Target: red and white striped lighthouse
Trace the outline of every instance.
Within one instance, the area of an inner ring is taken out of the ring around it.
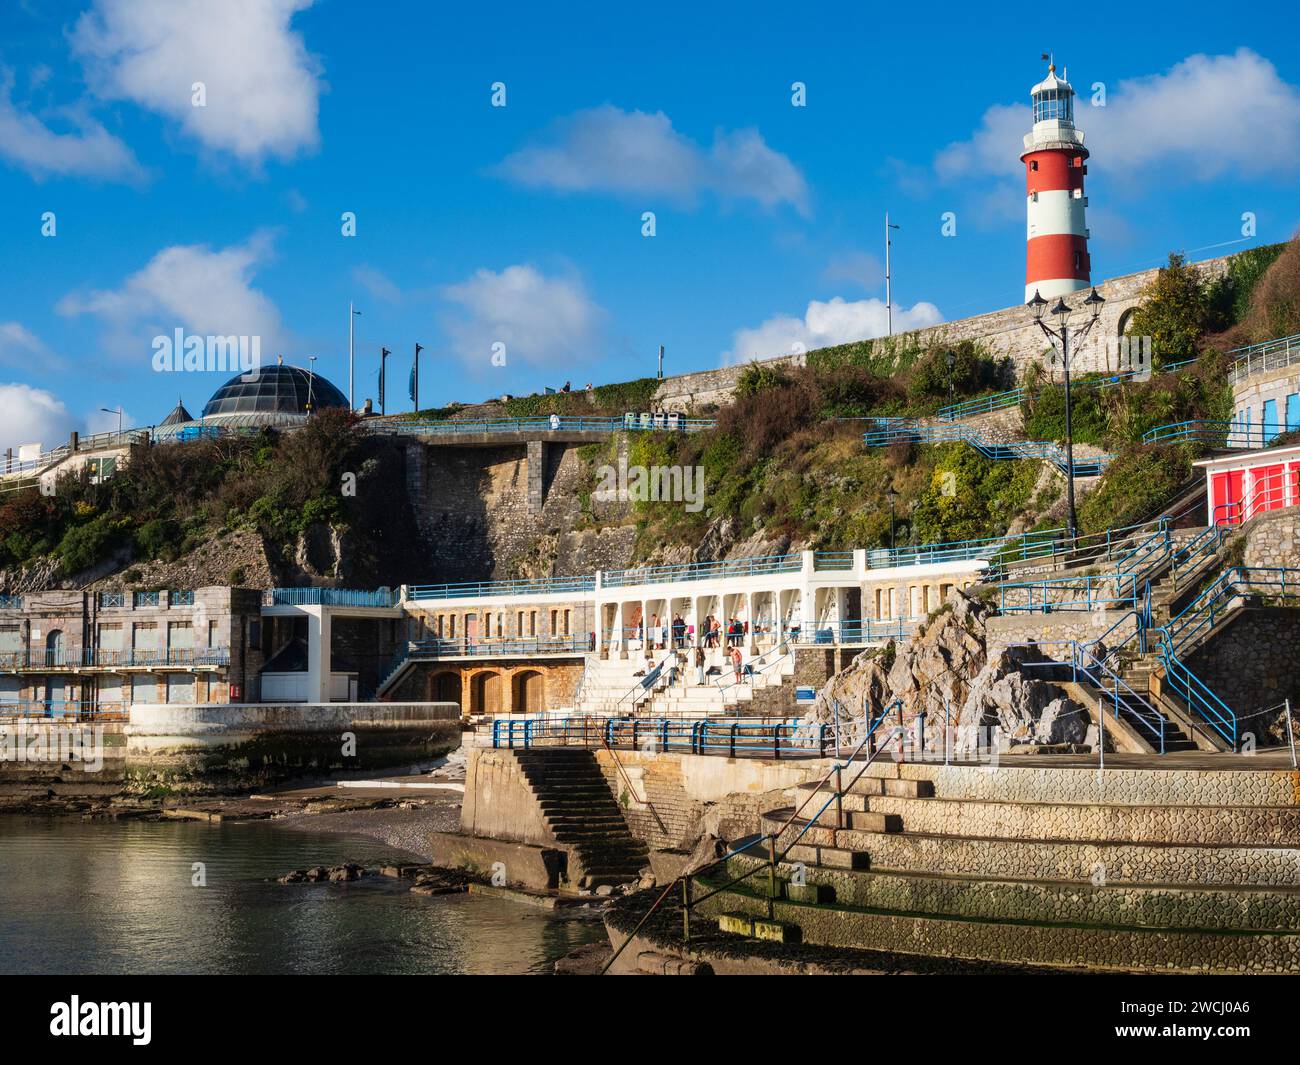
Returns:
[[[1056,77],[1053,63],[1046,78],[1031,90],[1034,124],[1031,132],[1024,137],[1023,161],[1026,167],[1028,228],[1027,232],[1026,303],[1037,293],[1050,300],[1090,286],[1090,266],[1085,219],[1084,179],[1089,152],[1084,146],[1084,134],[1073,126],[1074,91],[1067,81]]]

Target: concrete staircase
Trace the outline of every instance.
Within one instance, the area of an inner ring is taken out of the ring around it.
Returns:
[[[706,651],[706,668],[720,668],[721,674],[707,675],[705,685],[697,685],[697,668],[691,663],[671,686],[666,683],[667,671],[649,693],[639,687],[642,679],[634,674],[645,670],[644,652],[631,652],[629,659],[589,657],[581,691],[574,708],[576,713],[597,715],[634,713],[645,717],[668,716],[701,717],[724,715],[788,714],[794,706],[794,658],[774,650],[753,659],[755,673],[739,685],[734,683],[734,673],[722,647]],[[661,663],[668,652],[654,651],[654,663]],[[694,650],[686,650],[688,661],[692,661]]]
[[[1289,770],[1159,770],[1082,767],[988,767],[878,763],[843,797],[844,827],[839,829],[834,802],[812,825],[800,819],[782,833],[782,850],[807,826],[783,862],[764,938],[941,957],[1063,968],[1083,967],[1133,971],[1300,972],[1300,803]],[[701,904],[697,912],[730,917],[719,927],[743,929],[769,914],[768,877],[762,873]],[[794,810],[794,806],[762,815],[761,832],[777,832]],[[726,879],[763,865],[761,857],[731,858]],[[811,798],[803,813],[810,818],[833,794],[826,790]],[[791,802],[802,803],[818,785],[809,783],[791,791]],[[697,885],[699,895],[726,882],[720,873]]]
[[[518,750],[514,755],[552,835],[569,853],[568,879],[579,887],[594,888],[604,884],[614,885],[639,880],[641,870],[649,863],[646,846],[634,838],[592,752],[564,747]]]

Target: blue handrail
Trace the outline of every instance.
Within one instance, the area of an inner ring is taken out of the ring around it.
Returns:
[[[1165,682],[1190,710],[1199,716],[1236,750],[1238,745],[1239,731],[1237,714],[1175,654],[1168,629],[1163,627],[1156,630],[1158,638],[1157,650],[1165,671]]]
[[[927,425],[901,422],[897,424],[888,424],[863,434],[864,444],[869,447],[888,446],[897,443],[936,444],[956,442],[966,443],[988,458],[997,461],[1037,460],[1046,461],[1064,473],[1070,469],[1069,454],[1055,443],[1044,441],[1018,441],[1006,443],[987,442],[976,429],[958,425]],[[1109,453],[1087,458],[1074,458],[1073,465],[1074,477],[1094,477],[1100,475],[1113,458]]]
[[[271,588],[263,592],[263,606],[289,605],[294,606],[343,606],[388,608],[396,605],[397,597],[391,589],[381,588],[374,591],[317,587]]]

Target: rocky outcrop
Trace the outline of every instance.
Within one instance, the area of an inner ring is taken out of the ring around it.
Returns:
[[[1048,660],[1033,647],[1006,649],[990,661],[987,650],[986,620],[995,610],[957,590],[947,602],[911,640],[863,652],[822,690],[805,719],[810,724],[850,721],[850,727],[860,727],[863,720],[874,719],[895,703],[901,704],[902,723],[909,726],[924,712],[930,728],[941,728],[946,720],[957,729],[957,750],[971,750],[984,743],[980,729],[995,729],[1009,745],[1084,744],[1090,722],[1086,709],[1066,698],[1057,686],[1024,668]]]

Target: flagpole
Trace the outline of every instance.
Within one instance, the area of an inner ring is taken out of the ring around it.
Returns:
[[[356,311],[352,302],[350,300],[349,309],[349,376],[348,381],[349,385],[348,396],[350,409],[355,411],[354,392],[354,318],[361,313]]]

